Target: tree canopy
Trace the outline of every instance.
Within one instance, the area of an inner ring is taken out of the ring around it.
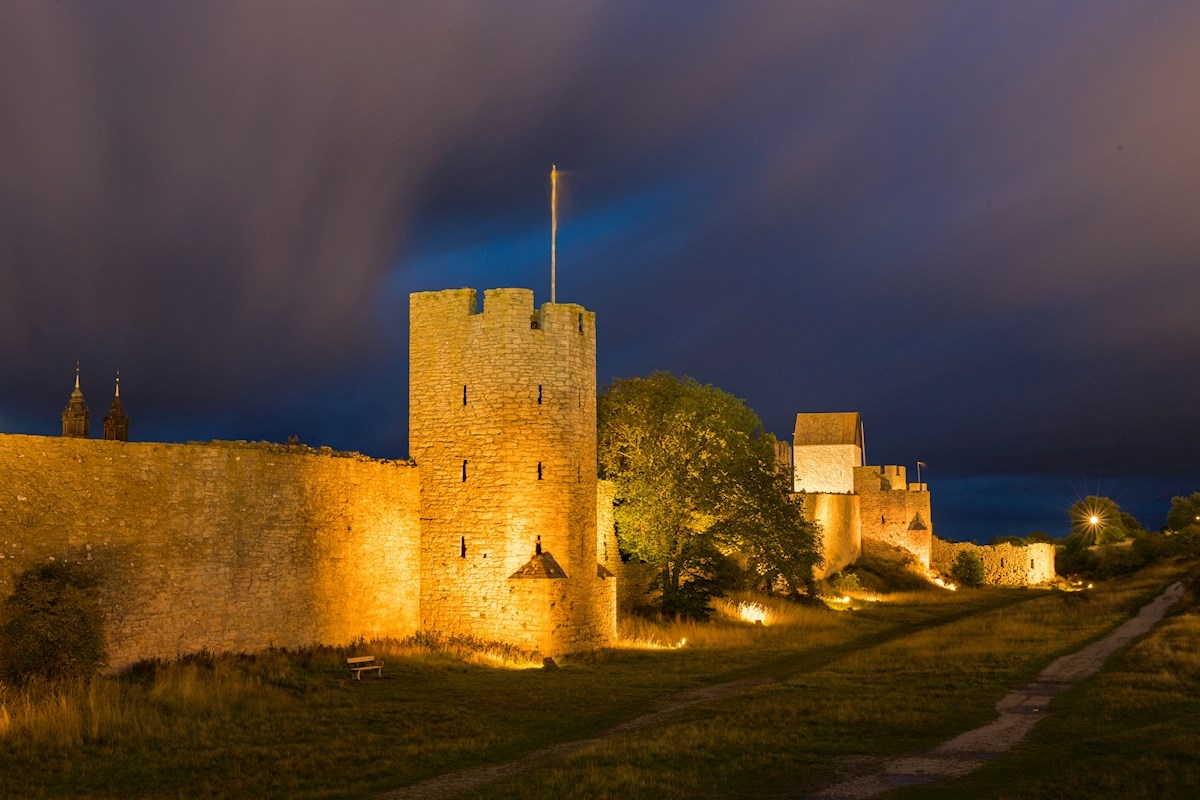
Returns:
[[[1070,510],[1072,533],[1070,538],[1077,547],[1088,547],[1099,544],[1106,544],[1124,540],[1135,532],[1128,529],[1130,525],[1142,528],[1132,516],[1123,513],[1116,502],[1109,498],[1097,496],[1088,496],[1074,503]]]
[[[616,380],[600,396],[598,406],[598,451],[601,476],[616,484],[618,538],[623,551],[658,568],[664,614],[705,615],[710,597],[721,593],[729,583],[728,556],[743,558],[750,570],[768,585],[779,578],[795,591],[811,580],[811,568],[819,559],[815,528],[803,518],[799,506],[790,501],[788,480],[775,469],[773,438],[763,431],[760,420],[741,400],[717,388],[659,371],[648,377]]]
[[[1185,497],[1174,497],[1167,517],[1167,527],[1173,531],[1182,531],[1191,526],[1200,527],[1200,491]]]

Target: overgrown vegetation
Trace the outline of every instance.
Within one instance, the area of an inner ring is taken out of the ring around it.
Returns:
[[[104,616],[97,594],[99,575],[85,564],[51,562],[24,571],[16,576],[13,592],[4,602],[0,635],[0,663],[7,678],[14,682],[23,682],[33,678],[54,681],[90,677],[106,664]]]

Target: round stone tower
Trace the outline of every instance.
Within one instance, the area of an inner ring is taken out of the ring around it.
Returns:
[[[514,643],[549,655],[600,646],[613,638],[615,624],[615,588],[612,576],[597,563],[596,386],[594,314],[575,304],[545,304],[535,312],[532,291],[524,289],[487,289],[481,311],[472,288],[410,295],[410,449],[420,471],[421,565],[421,616],[424,629]]]

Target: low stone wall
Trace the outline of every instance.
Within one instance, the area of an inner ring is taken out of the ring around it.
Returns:
[[[0,599],[11,593],[13,577],[27,567],[53,560],[93,562],[99,569],[111,666],[118,667],[149,657],[171,658],[197,650],[250,651],[271,646],[294,647],[316,643],[343,644],[359,637],[406,636],[419,627],[419,568],[418,470],[410,465],[281,446],[238,443],[162,444],[0,434]]]
[[[968,542],[947,542],[934,537],[932,541],[932,570],[947,575],[959,553],[965,551],[977,553],[983,562],[986,582],[990,584],[1014,586],[1035,585],[1050,582],[1056,577],[1054,545],[1044,543],[1021,545],[1005,544],[983,546]]]

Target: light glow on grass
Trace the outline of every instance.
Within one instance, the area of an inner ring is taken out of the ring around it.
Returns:
[[[748,623],[766,625],[771,623],[771,616],[765,606],[759,603],[746,601],[738,604],[737,607],[738,614],[740,619]]]

